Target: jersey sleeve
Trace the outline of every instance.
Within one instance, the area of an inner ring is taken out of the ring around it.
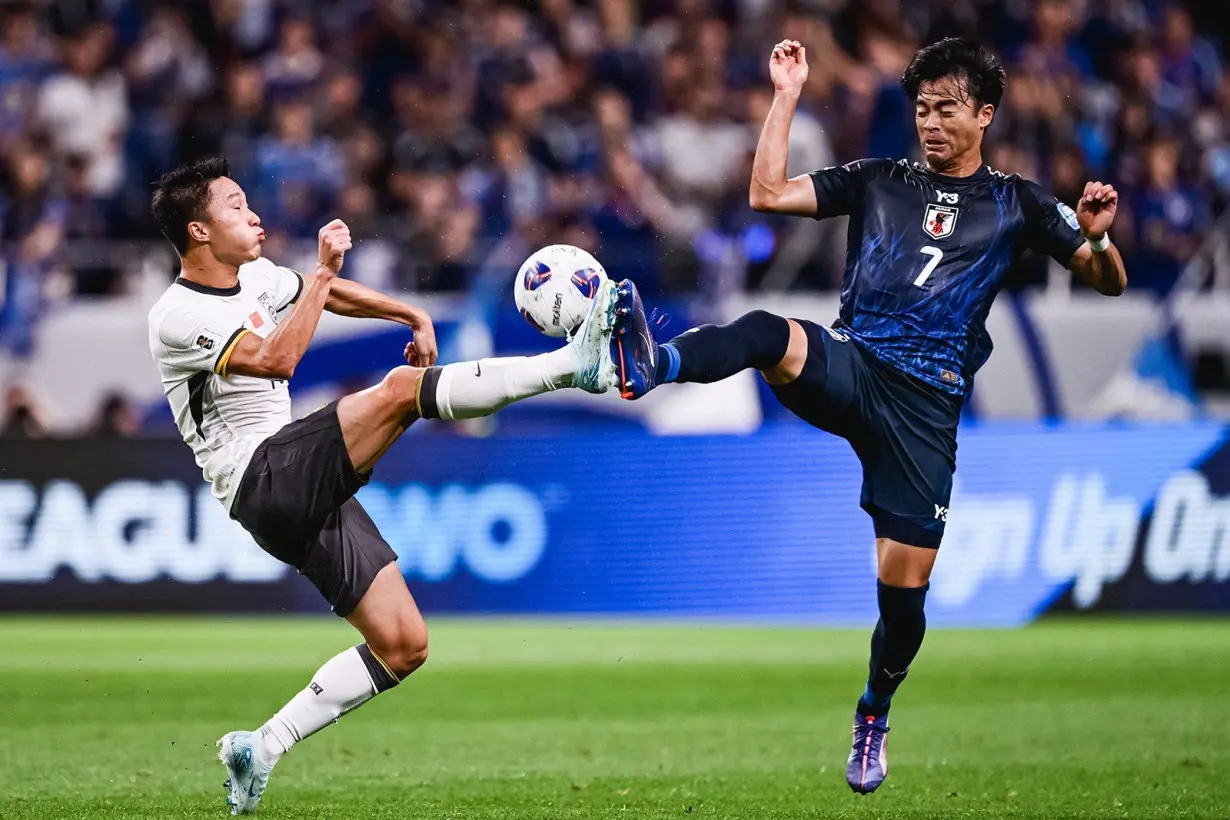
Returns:
[[[863,191],[868,181],[884,167],[892,165],[888,160],[862,159],[847,164],[814,171],[810,175],[815,190],[817,209],[814,219],[823,219],[852,213],[861,199]]]
[[[296,303],[303,290],[304,282],[303,276],[291,268],[275,265],[272,270],[274,302],[277,314],[287,310]]]
[[[1023,185],[1022,198],[1027,218],[1026,247],[1051,258],[1066,267],[1075,253],[1086,241],[1081,233],[1075,212],[1069,207],[1034,183],[1025,181]]]
[[[164,316],[158,328],[158,337],[164,347],[167,364],[178,369],[191,372],[202,371],[216,373],[225,377],[227,364],[241,337],[249,331],[241,325],[237,328],[221,314],[198,310],[182,310],[171,312]]]

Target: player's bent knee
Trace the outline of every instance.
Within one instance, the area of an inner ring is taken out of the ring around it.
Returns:
[[[389,404],[394,407],[399,414],[404,416],[418,411],[420,386],[425,370],[421,368],[406,366],[400,366],[389,372],[381,382],[380,389]]]
[[[391,654],[392,658],[388,661],[393,672],[398,678],[403,679],[424,665],[428,657],[428,643],[426,630],[404,634],[399,640]]]
[[[780,362],[771,369],[763,371],[764,378],[770,385],[785,385],[797,380],[802,373],[808,357],[808,342],[806,332],[800,324],[793,320],[786,320],[789,327],[789,339],[785,353]]]
[[[881,582],[890,586],[908,588],[922,587],[927,584],[938,553],[935,548],[914,546],[885,538],[877,538],[878,576]]]
[[[428,656],[428,634],[426,626],[419,614],[415,612],[397,618],[391,623],[379,630],[378,634],[368,636],[368,644],[388,668],[400,681],[425,664]]]

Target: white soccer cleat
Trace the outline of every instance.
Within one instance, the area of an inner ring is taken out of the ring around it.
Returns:
[[[573,350],[576,367],[573,386],[591,393],[603,393],[618,383],[616,369],[612,360],[609,344],[615,317],[614,283],[606,279],[599,287],[592,301],[587,317],[569,341],[569,347]]]
[[[226,801],[233,815],[253,812],[257,806],[265,789],[274,764],[267,763],[261,755],[261,736],[259,732],[237,731],[227,734],[218,741],[219,758],[227,769],[227,779],[224,785],[229,789]]]

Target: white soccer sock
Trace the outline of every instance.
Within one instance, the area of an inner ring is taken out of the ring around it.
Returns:
[[[575,374],[575,359],[572,349],[565,347],[552,352],[530,357],[495,358],[447,365],[441,368],[434,392],[435,407],[439,418],[446,420],[472,419],[489,415],[516,401],[562,388],[572,386]]]
[[[386,675],[385,681],[375,681],[361,650],[366,646],[350,648],[329,660],[318,671],[308,686],[293,698],[261,728],[262,754],[271,765],[296,743],[335,721],[340,716],[360,706],[396,680]]]

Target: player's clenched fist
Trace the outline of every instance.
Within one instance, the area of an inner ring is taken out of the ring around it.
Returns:
[[[1097,181],[1087,183],[1077,207],[1076,212],[1081,231],[1088,238],[1099,239],[1110,229],[1116,214],[1119,195],[1113,186]]]
[[[796,94],[800,93],[807,79],[809,70],[806,58],[806,50],[798,41],[784,40],[774,47],[770,60],[770,75],[776,91]]]
[[[335,219],[320,229],[319,234],[318,257],[319,265],[328,269],[335,275],[339,273],[342,266],[345,252],[353,246],[348,226],[341,219]]]

